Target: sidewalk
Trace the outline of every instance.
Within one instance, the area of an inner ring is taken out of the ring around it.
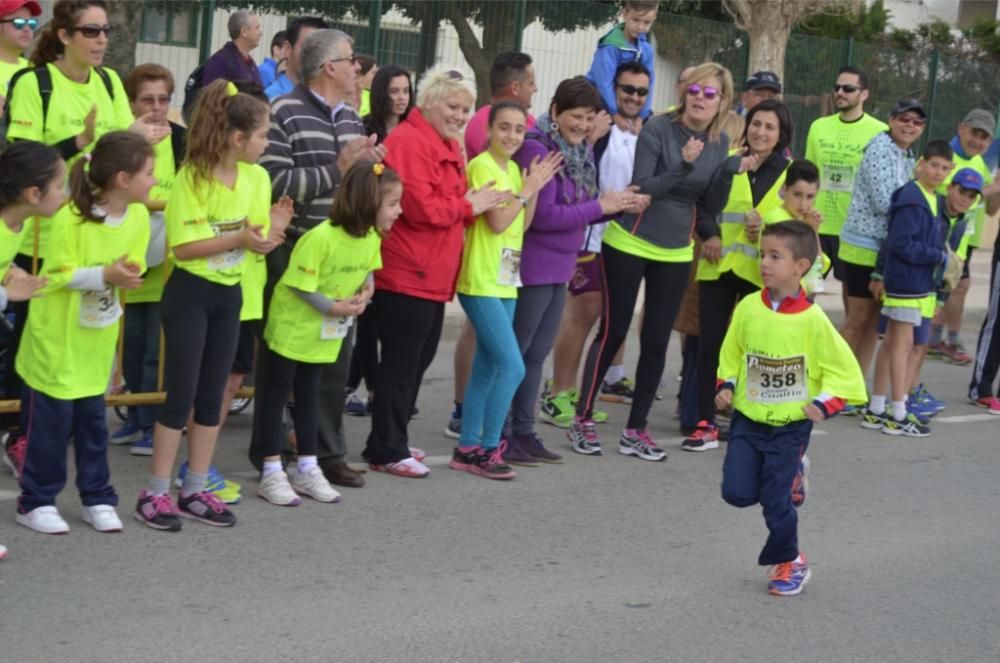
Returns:
[[[963,328],[970,331],[979,329],[988,309],[990,270],[993,252],[987,248],[980,248],[974,252],[970,269],[972,284],[966,300]],[[827,291],[818,295],[818,302],[835,325],[839,326],[843,320],[844,312],[841,284],[831,276],[826,280]],[[446,304],[445,320],[443,333],[446,338],[453,338],[457,336],[465,317],[457,298]],[[644,290],[637,299],[636,314],[642,309],[644,298]],[[968,339],[974,343],[974,337]]]

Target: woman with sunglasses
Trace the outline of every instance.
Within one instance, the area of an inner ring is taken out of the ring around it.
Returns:
[[[784,103],[776,99],[766,99],[753,106],[747,114],[742,139],[743,155],[757,160],[754,168],[733,178],[727,204],[722,212],[719,236],[710,238],[705,245],[721,248],[721,257],[710,257],[711,250],[705,252],[699,261],[696,278],[699,283],[699,337],[696,375],[698,403],[698,422],[694,431],[682,442],[682,450],[703,451],[718,448],[719,430],[714,420],[716,383],[719,355],[732,311],[741,298],[762,288],[758,249],[762,218],[782,204],[780,194],[789,160],[785,154],[792,140],[793,126],[790,112]]]
[[[575,420],[567,434],[575,452],[599,456],[602,451],[591,414],[604,376],[614,356],[626,337],[641,282],[645,281],[646,313],[643,319],[633,399],[627,425],[619,440],[619,452],[654,461],[667,458],[647,433],[647,419],[663,371],[668,340],[684,293],[693,256],[692,219],[700,236],[705,240],[703,255],[719,257],[718,226],[715,220],[726,203],[733,175],[757,164],[754,157],[729,156],[729,137],[720,130],[734,96],[731,72],[714,62],[696,66],[687,79],[686,93],[674,114],[655,116],[646,122],[638,139],[632,183],[652,199],[649,208],[639,214],[627,213],[607,225],[600,257],[604,276],[601,326],[587,356]]]
[[[40,5],[33,0],[0,0],[0,114],[4,112],[5,100],[10,80],[17,71],[28,66],[28,61],[23,57],[23,53],[31,44],[41,10]]]
[[[890,114],[889,130],[876,135],[867,145],[855,178],[848,214],[840,235],[839,257],[843,264],[848,301],[846,317],[842,332],[866,375],[875,349],[881,304],[870,289],[878,252],[887,235],[892,194],[913,177],[915,159],[911,149],[922,134],[927,115],[921,103],[914,99],[900,99]]]

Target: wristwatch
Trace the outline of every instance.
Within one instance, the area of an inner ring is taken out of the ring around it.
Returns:
[[[520,202],[521,203],[523,208],[526,208],[529,202],[527,198],[522,195],[518,195],[517,197]]]

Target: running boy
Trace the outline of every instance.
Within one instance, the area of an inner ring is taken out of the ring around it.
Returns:
[[[761,245],[761,273],[765,288],[759,294],[747,296],[737,305],[721,351],[718,376],[721,382],[715,402],[719,409],[735,408],[723,471],[722,498],[732,506],[745,507],[760,503],[770,535],[757,561],[762,565],[772,565],[768,593],[785,596],[799,594],[811,575],[808,564],[798,547],[796,511],[792,486],[798,487],[800,505],[805,500],[807,464],[805,453],[814,421],[818,423],[842,410],[846,402],[862,404],[867,396],[863,376],[849,347],[820,308],[808,302],[799,283],[820,254],[815,230],[802,221],[785,221],[764,227]]]
[[[622,21],[599,40],[591,66],[586,76],[597,88],[605,108],[614,118],[616,124],[623,130],[632,122],[620,114],[617,104],[615,85],[617,68],[627,62],[640,62],[649,72],[649,90],[654,90],[654,52],[647,36],[653,23],[656,19],[659,5],[658,0],[625,0],[622,4]],[[640,127],[643,120],[649,117],[652,111],[652,93],[646,99],[637,121]]]
[[[936,191],[954,167],[952,149],[945,141],[936,140],[928,143],[917,165],[918,179],[905,184],[893,194],[888,231],[879,258],[883,283],[882,302],[882,316],[886,323],[885,338],[878,351],[873,394],[865,415],[875,418],[886,411],[885,381],[880,376],[879,363],[888,368],[891,397],[890,412],[881,427],[883,434],[925,437],[931,432],[929,426],[906,406],[911,380],[911,355],[914,347],[928,344],[931,319],[934,315],[937,299],[936,271],[948,262],[948,254],[945,244],[946,234]]]

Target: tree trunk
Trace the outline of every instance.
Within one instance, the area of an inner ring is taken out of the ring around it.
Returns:
[[[513,49],[514,45],[515,21],[515,10],[514,3],[486,2],[482,11],[483,36],[482,45],[477,39],[468,20],[463,14],[457,2],[449,5],[447,17],[458,33],[460,49],[475,74],[477,89],[476,108],[491,104],[491,94],[489,72],[494,59],[500,54]]]
[[[759,71],[770,71],[776,74],[780,79],[784,80],[784,66],[787,43],[791,33],[791,26],[773,23],[764,25],[761,31],[750,33],[748,74]]]
[[[135,56],[137,43],[140,35],[143,3],[132,0],[111,0],[108,4],[109,22],[115,31],[109,41],[108,47],[104,60],[104,65],[113,69],[124,79],[135,65]]]

